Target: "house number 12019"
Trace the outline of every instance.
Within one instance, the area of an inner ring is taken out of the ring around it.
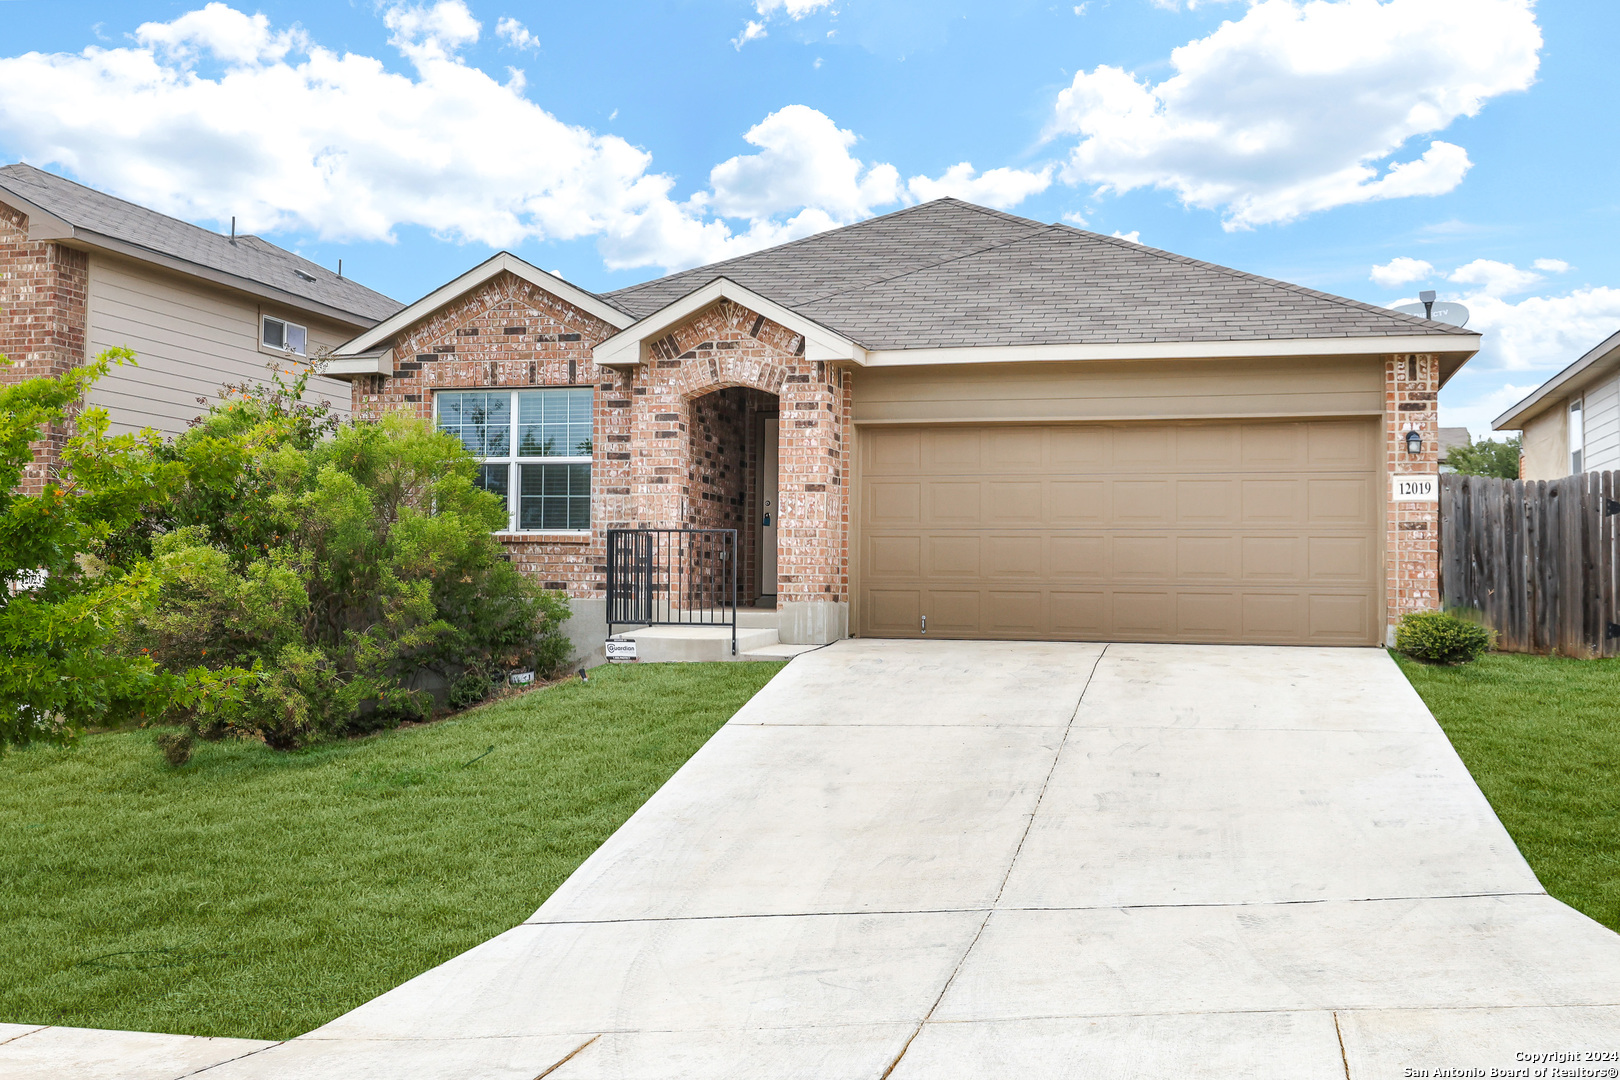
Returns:
[[[1398,502],[1438,502],[1439,475],[1398,475],[1392,475],[1393,499]]]

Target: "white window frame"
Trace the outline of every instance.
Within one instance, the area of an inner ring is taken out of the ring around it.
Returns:
[[[507,389],[472,387],[443,387],[433,393],[433,420],[436,430],[439,426],[441,400],[445,394],[464,394],[507,395],[509,399],[508,414],[508,455],[477,458],[480,465],[507,465],[507,524],[504,532],[523,535],[590,536],[592,524],[583,529],[551,528],[522,529],[520,521],[521,501],[521,467],[525,465],[585,465],[590,467],[590,485],[587,506],[587,519],[594,525],[594,451],[596,444],[594,421],[595,392],[593,387],[578,386],[527,387]],[[542,393],[583,392],[590,395],[592,423],[591,435],[592,455],[575,454],[543,456],[518,454],[520,419],[519,395]]]
[[[1571,468],[1571,475],[1577,475],[1583,472],[1585,464],[1584,445],[1585,426],[1584,421],[1584,398],[1576,398],[1569,402],[1567,413],[1568,421],[1568,439],[1569,461]]]
[[[284,353],[301,356],[306,356],[308,352],[308,327],[278,316],[262,314],[260,322],[260,347],[274,353]],[[278,346],[269,343],[267,337],[268,323],[273,321],[281,324],[284,345]],[[301,348],[295,348],[286,343],[292,336],[289,332],[294,330],[302,337],[305,345]]]

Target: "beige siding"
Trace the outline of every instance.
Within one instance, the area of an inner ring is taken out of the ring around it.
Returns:
[[[307,325],[311,352],[334,347],[351,337],[357,330],[312,320],[296,311],[264,307],[252,298],[141,264],[98,255],[90,259],[87,348],[89,357],[113,346],[125,346],[136,352],[138,367],[117,367],[90,392],[89,403],[107,408],[114,434],[151,426],[168,436],[181,433],[206,407],[196,399],[216,400],[220,386],[267,377],[267,365],[277,357],[258,348],[260,311]],[[349,385],[331,378],[314,380],[310,397],[327,400],[346,418],[350,409]]]
[[[1530,420],[1523,430],[1523,479],[1546,480],[1557,479],[1570,474],[1567,419],[1567,402],[1559,401],[1550,408]]]
[[[1159,361],[857,368],[853,375],[853,417],[856,423],[892,423],[1162,419],[1376,415],[1383,411],[1383,374],[1381,358],[1345,358]]]

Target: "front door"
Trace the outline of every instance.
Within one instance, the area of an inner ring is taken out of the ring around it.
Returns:
[[[759,511],[760,534],[759,549],[760,581],[759,592],[762,599],[774,600],[777,590],[778,468],[778,418],[775,414],[760,416],[760,453]]]

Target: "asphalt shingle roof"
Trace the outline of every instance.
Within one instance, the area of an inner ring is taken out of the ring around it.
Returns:
[[[255,236],[239,235],[234,244],[228,237],[108,195],[21,162],[0,168],[0,187],[78,228],[262,285],[373,321],[380,321],[404,307],[396,301]]]
[[[609,293],[604,298],[640,318],[721,276],[728,278],[872,349],[897,349],[1054,344],[1102,344],[1466,334],[1455,327],[1062,225],[1049,225],[943,198],[831,232]]]

